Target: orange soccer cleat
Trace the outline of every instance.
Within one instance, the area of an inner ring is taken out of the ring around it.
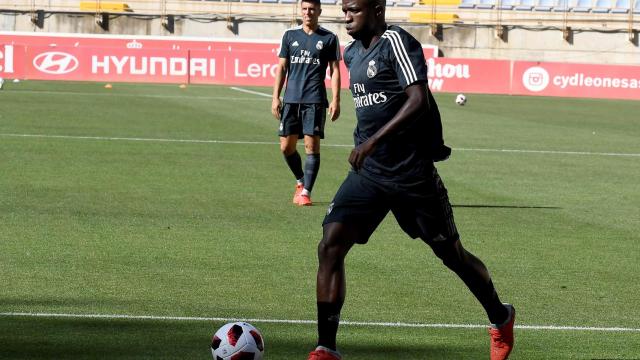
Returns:
[[[490,360],[507,360],[514,346],[514,336],[513,331],[515,319],[515,309],[512,305],[504,304],[510,308],[510,318],[508,322],[499,327],[492,326],[488,329],[491,339],[491,347]]]
[[[297,198],[297,205],[302,206],[311,206],[312,204],[312,202],[309,194],[300,194]]]
[[[300,194],[304,188],[305,187],[301,184],[297,184],[295,190],[293,198],[293,202],[294,204],[298,204],[298,198]]]
[[[330,351],[330,350],[319,346],[316,350],[312,351],[309,355],[308,360],[341,360],[341,358],[338,354],[337,352]]]

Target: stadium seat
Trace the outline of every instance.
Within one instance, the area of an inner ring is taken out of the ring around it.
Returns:
[[[634,14],[640,14],[640,0],[635,0],[635,5],[633,11]]]
[[[502,10],[511,10],[515,8],[519,3],[519,0],[502,0],[498,8]]]
[[[85,1],[81,1],[79,5],[80,5],[80,10],[87,11],[105,11],[124,12],[128,12],[132,11],[128,4],[124,3],[116,2],[107,2]]]
[[[290,4],[297,3],[297,0],[280,0],[281,3],[286,4]]]
[[[242,2],[253,3],[257,3],[260,1],[258,0],[242,0]]]
[[[515,10],[522,11],[531,11],[533,8],[535,4],[535,0],[521,0],[520,4],[518,4],[515,8]]]
[[[261,0],[262,3],[277,3],[280,1],[278,0]]]
[[[335,5],[337,1],[338,0],[320,0],[321,4],[326,5]]]
[[[572,5],[569,4],[569,0],[558,0],[556,4],[553,8],[553,11],[556,12],[568,12],[572,9]]]
[[[386,0],[386,5],[387,7],[394,6],[395,2],[395,0]]]
[[[556,4],[556,0],[538,0],[534,8],[535,11],[541,11],[548,12],[552,10],[552,9]]]
[[[411,7],[415,5],[415,2],[412,0],[400,0],[396,2],[396,6],[401,7]]]
[[[629,12],[630,10],[630,0],[617,0],[614,6],[611,11],[612,13],[621,14],[625,14]],[[636,0],[637,4],[638,0]]]
[[[449,13],[436,13],[434,14],[430,12],[420,11],[411,11],[409,14],[409,21],[413,23],[425,23],[429,24],[433,22],[440,24],[451,24],[459,22],[459,17],[457,14]]]
[[[471,9],[475,8],[476,4],[476,0],[461,0],[460,4],[457,6],[460,8]]]
[[[610,0],[596,0],[594,7],[592,8],[592,12],[595,13],[606,13],[610,12],[610,11],[613,6],[612,1]]]
[[[476,6],[477,9],[492,9],[494,8],[496,4],[496,0],[479,0],[478,4]]]
[[[573,12],[578,12],[583,13],[590,12],[592,8],[592,0],[577,0],[576,4],[573,8]]]

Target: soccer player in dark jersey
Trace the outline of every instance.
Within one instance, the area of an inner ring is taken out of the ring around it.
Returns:
[[[332,122],[336,120],[340,113],[340,73],[339,69],[340,51],[339,41],[336,35],[318,25],[318,19],[321,13],[320,0],[301,0],[302,25],[288,30],[284,34],[282,39],[273,93],[271,113],[280,121],[280,148],[290,169],[297,180],[293,203],[302,206],[312,205],[311,194],[320,166],[320,139],[324,139],[324,129],[327,109]],[[296,148],[297,140],[304,136],[306,158],[303,171],[301,158]],[[332,101],[328,104],[325,83],[327,65],[330,71],[332,95]],[[286,84],[283,102],[279,98],[286,78]]]
[[[334,360],[342,358],[336,349],[336,337],[341,309],[345,299],[346,289],[344,259],[354,244],[365,244],[388,212],[392,212],[403,231],[413,238],[420,238],[448,268],[456,273],[482,305],[489,317],[490,351],[492,360],[507,358],[513,346],[514,306],[500,302],[488,271],[482,262],[463,247],[455,225],[446,189],[433,163],[448,158],[451,150],[444,145],[438,108],[427,86],[427,71],[422,48],[419,42],[399,26],[388,26],[385,21],[385,0],[344,0],[342,4],[348,34],[355,40],[345,46],[343,57],[350,74],[350,87],[356,108],[357,124],[354,133],[355,147],[348,158],[352,168],[330,204],[323,223],[323,237],[318,247],[319,266],[317,276],[318,343],[316,349],[309,354],[308,360]]]

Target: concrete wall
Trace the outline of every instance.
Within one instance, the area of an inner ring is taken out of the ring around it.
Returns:
[[[442,56],[451,57],[587,63],[640,65],[640,51],[637,31],[633,31],[634,38],[630,41],[628,31],[606,33],[602,31],[590,30],[573,31],[569,34],[568,41],[564,39],[562,31],[558,29],[526,29],[522,27],[507,27],[502,39],[496,37],[495,27],[464,25],[458,26],[444,25],[437,37],[433,36],[429,25],[419,25],[403,24],[402,26],[416,36],[421,43],[438,45]],[[109,31],[102,30],[96,23],[93,15],[83,14],[56,14],[48,15],[41,30],[31,23],[29,14],[0,14],[0,31],[47,32],[170,36],[215,37],[254,39],[272,39],[279,40],[283,31],[291,25],[291,21],[258,21],[232,22],[232,31],[227,28],[228,22],[222,17],[209,23],[176,17],[173,35],[164,28],[159,17],[110,16]],[[323,26],[337,33],[343,43],[351,40],[340,23],[324,23]]]

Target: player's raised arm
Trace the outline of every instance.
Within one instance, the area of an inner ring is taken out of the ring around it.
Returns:
[[[396,132],[402,129],[405,125],[414,121],[417,115],[421,113],[428,105],[428,98],[424,83],[418,82],[406,87],[405,92],[408,97],[406,101],[393,118],[382,127],[366,141],[353,149],[349,157],[349,162],[355,170],[360,168],[367,156],[371,154],[381,140],[392,135]]]

